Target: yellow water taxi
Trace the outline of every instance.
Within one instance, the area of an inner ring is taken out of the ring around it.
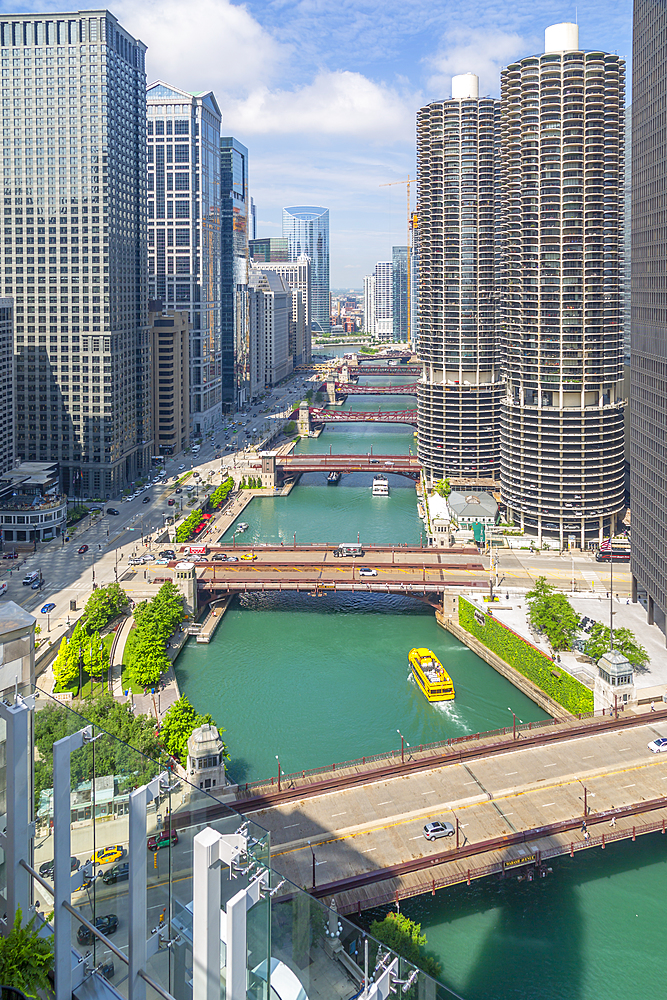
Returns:
[[[425,695],[429,702],[451,700],[455,699],[455,690],[451,679],[439,660],[432,651],[426,648],[413,648],[408,655],[408,661],[416,682]]]

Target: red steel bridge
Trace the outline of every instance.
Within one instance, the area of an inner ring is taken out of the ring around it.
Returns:
[[[420,467],[418,457],[411,455],[373,455],[372,451],[362,455],[351,454],[325,455],[300,455],[278,456],[276,463],[283,473],[292,474],[310,472],[325,472],[336,471],[346,474],[357,472],[368,472],[377,473],[381,470],[415,479],[419,479]]]
[[[418,383],[402,385],[390,386],[361,386],[351,383],[342,383],[336,382],[336,393],[343,395],[409,395],[416,396],[418,391]],[[327,386],[323,386],[324,391]]]
[[[386,410],[370,411],[332,411],[319,408],[310,408],[310,418],[312,423],[372,422],[412,424],[417,427],[417,410],[390,411]]]
[[[366,365],[350,365],[348,369],[350,375],[359,376],[402,376],[406,375],[421,376],[422,370],[421,365],[402,365],[396,366]]]

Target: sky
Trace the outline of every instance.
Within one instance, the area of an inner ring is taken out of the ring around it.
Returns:
[[[415,116],[422,105],[451,96],[451,75],[470,71],[480,75],[480,95],[499,96],[499,70],[511,60],[543,51],[544,27],[562,21],[579,21],[581,48],[613,51],[631,60],[632,0],[591,0],[586,4],[540,0],[446,0],[248,0],[244,4],[219,0],[121,0],[108,6],[124,27],[147,45],[147,82],[159,79],[189,92],[213,90],[223,113],[223,135],[233,135],[248,147],[250,191],[258,208],[258,236],[281,236],[283,206],[319,205],[330,209],[331,288],[360,288],[377,261],[391,259],[392,245],[405,245],[407,237],[406,185],[380,186],[415,176]],[[59,2],[13,5],[0,0],[0,9],[10,14],[20,11],[69,11],[76,5]],[[413,207],[417,190],[411,185]]]

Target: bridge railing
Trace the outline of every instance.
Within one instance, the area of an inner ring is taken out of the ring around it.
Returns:
[[[563,724],[562,720],[550,718],[482,732],[473,733],[425,744],[413,745],[405,744],[403,751],[399,748],[346,761],[332,763],[330,767],[320,766],[289,773],[281,772],[281,786],[287,788],[297,780],[318,775],[327,775],[337,771],[365,767],[379,761],[395,761],[399,758],[409,761],[417,754],[443,750],[470,742],[514,734],[520,737],[522,733],[535,731]],[[246,783],[239,787],[239,794],[245,797],[254,790],[272,786],[276,787],[278,783],[277,775],[268,778]],[[578,722],[594,718],[610,717],[610,709],[604,709],[593,712],[581,713],[574,717]]]

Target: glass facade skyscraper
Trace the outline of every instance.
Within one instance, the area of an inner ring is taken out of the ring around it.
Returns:
[[[408,258],[407,246],[394,246],[392,250],[392,304],[393,338],[395,342],[408,340],[408,319],[407,315],[408,293],[407,271],[408,265]]]
[[[192,327],[190,347],[190,403],[193,429],[195,433],[212,428],[220,417],[222,401],[222,356],[220,318],[220,271],[221,249],[220,218],[220,136],[221,114],[214,95],[210,92],[193,95],[157,81],[147,91],[149,281],[151,298],[159,300],[168,308],[188,310]]]
[[[221,137],[220,142],[221,174],[221,295],[222,383],[223,402],[226,408],[242,406],[249,397],[249,347],[247,289],[248,285],[248,237],[249,215],[248,174],[248,148],[232,137]]]
[[[330,289],[329,266],[329,210],[325,208],[304,206],[283,209],[283,236],[288,238],[289,258],[292,262],[304,255],[311,258],[311,290],[312,312],[311,326],[313,333],[330,331]]]
[[[634,600],[638,590],[647,596],[649,624],[655,622],[664,632],[667,627],[667,463],[665,436],[667,425],[667,291],[665,275],[667,268],[667,208],[664,195],[664,176],[667,159],[667,139],[664,122],[664,110],[667,99],[667,6],[658,0],[634,0],[632,118],[632,295],[630,461],[632,527],[631,540],[631,566]]]
[[[63,490],[96,496],[114,495],[150,465],[152,441],[146,271],[145,161],[145,46],[126,32],[108,11],[0,16],[4,153],[4,252],[2,282],[4,295],[15,299],[17,457],[29,461],[59,461]]]

